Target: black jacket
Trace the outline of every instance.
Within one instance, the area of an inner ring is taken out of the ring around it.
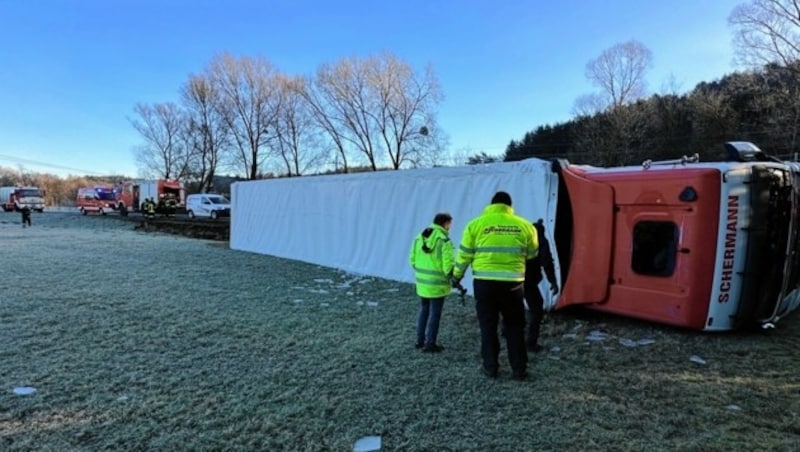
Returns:
[[[552,284],[556,283],[556,278],[554,264],[548,240],[546,239],[543,221],[544,220],[540,219],[533,225],[536,230],[538,238],[539,247],[538,252],[536,257],[526,261],[525,285],[531,287],[537,286],[542,281],[542,270],[543,268],[548,280]]]

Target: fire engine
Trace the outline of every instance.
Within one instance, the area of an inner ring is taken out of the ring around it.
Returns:
[[[26,206],[33,210],[40,212],[44,211],[45,204],[43,191],[34,186],[9,186],[0,188],[0,204],[5,212],[18,211]]]

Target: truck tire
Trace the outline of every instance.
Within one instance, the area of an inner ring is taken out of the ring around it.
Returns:
[[[83,208],[80,208],[80,211],[82,215],[87,215],[87,211]]]

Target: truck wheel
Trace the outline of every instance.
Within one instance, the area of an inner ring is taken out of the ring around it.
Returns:
[[[87,211],[83,208],[80,208],[80,211],[82,215],[87,215]]]
[[[218,213],[215,211],[211,211],[210,216],[212,220],[216,220],[218,217]]]

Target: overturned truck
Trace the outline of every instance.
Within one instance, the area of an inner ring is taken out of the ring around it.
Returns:
[[[747,142],[726,143],[726,161],[699,162],[696,156],[661,162],[646,161],[640,166],[602,168],[571,164],[563,160],[549,162],[537,159],[472,166],[236,182],[232,187],[231,248],[272,255],[400,281],[414,282],[406,256],[413,236],[429,224],[436,212],[450,212],[454,218],[451,236],[456,246],[467,221],[479,214],[497,190],[510,192],[516,213],[533,221],[542,218],[554,253],[562,294],[545,298],[546,310],[578,306],[696,330],[721,331],[753,327],[769,328],[800,305],[800,254],[798,214],[800,199],[800,164],[777,161]],[[469,288],[471,274],[463,282]]]

